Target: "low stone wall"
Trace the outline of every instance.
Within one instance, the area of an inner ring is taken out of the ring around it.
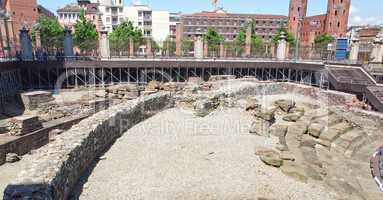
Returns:
[[[88,116],[78,116],[76,117],[71,117],[63,120],[52,122],[47,126],[41,129],[26,135],[20,137],[16,139],[0,145],[0,165],[4,164],[5,159],[7,153],[15,153],[19,155],[24,155],[32,150],[37,149],[49,143],[49,132],[55,129],[59,129],[66,130],[70,128],[75,124],[87,117]]]
[[[337,106],[343,106],[348,105],[352,103],[352,101],[356,99],[356,95],[335,91],[329,90],[325,90],[315,87],[307,86],[294,83],[268,82],[259,82],[252,80],[233,80],[232,83],[229,81],[224,81],[216,83],[218,86],[223,88],[219,93],[223,93],[227,96],[235,96],[238,98],[245,97],[252,94],[257,96],[262,95],[274,95],[290,93],[299,94],[303,96],[307,96],[316,99],[320,99],[323,101],[328,101],[328,105]],[[243,82],[239,85],[238,82]],[[226,85],[227,87],[221,87]]]
[[[166,108],[172,105],[172,99],[169,93],[159,93],[152,95],[140,98],[121,104],[112,107],[107,110],[98,113],[82,121],[56,138],[54,142],[40,149],[33,156],[33,163],[20,173],[17,179],[8,185],[4,192],[4,200],[19,199],[67,199],[70,193],[84,172],[97,157],[113,144],[113,142],[131,127],[145,119]]]

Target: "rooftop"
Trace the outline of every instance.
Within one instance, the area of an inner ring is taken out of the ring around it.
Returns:
[[[68,4],[63,7],[62,7],[57,10],[58,14],[60,12],[80,12],[82,8],[78,5],[73,3],[72,4]]]

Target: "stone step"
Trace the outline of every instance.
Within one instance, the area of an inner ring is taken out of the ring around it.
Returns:
[[[337,115],[338,114],[332,113],[334,114],[319,116],[321,117],[315,117],[313,118],[313,122],[321,123],[321,124],[329,126],[332,126],[343,122],[345,120],[342,117]]]
[[[363,190],[364,195],[368,198],[367,199],[375,200],[376,199],[382,199],[383,195],[383,194],[379,189],[377,185],[370,175],[368,175],[372,178],[358,178],[357,179]]]
[[[365,139],[366,134],[362,131],[358,129],[354,129],[352,130],[347,132],[342,135],[331,144],[331,152],[343,154],[348,150],[351,144],[358,141],[359,140]]]
[[[321,134],[319,138],[319,143],[323,145],[323,146],[330,147],[332,142],[339,138],[342,135],[349,131],[353,128],[352,125],[346,122],[342,122],[328,127],[328,129],[322,133]]]
[[[345,157],[350,158],[355,155],[355,154],[361,147],[367,143],[367,137],[365,136],[361,136],[361,138],[358,138],[352,142],[348,148],[345,152]],[[372,151],[371,155],[373,153]],[[366,156],[368,156],[367,154]]]

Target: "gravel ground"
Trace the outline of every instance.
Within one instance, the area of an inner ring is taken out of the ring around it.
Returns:
[[[15,179],[17,176],[17,175],[30,160],[29,161],[29,156],[24,156],[22,160],[18,162],[14,163],[7,163],[3,165],[0,166],[0,199],[3,199],[3,192],[5,189],[8,183]]]
[[[100,160],[84,185],[82,192],[79,198],[88,200],[113,199],[183,199],[188,200],[207,199],[256,199],[260,197],[282,200],[288,199],[297,200],[321,200],[332,199],[329,194],[323,187],[312,182],[307,184],[299,182],[287,177],[278,169],[267,166],[254,154],[256,146],[262,146],[273,147],[276,142],[276,138],[266,138],[248,134],[248,127],[251,121],[251,117],[238,109],[219,110],[204,118],[195,118],[190,111],[176,108],[164,111],[132,128],[122,136]]]

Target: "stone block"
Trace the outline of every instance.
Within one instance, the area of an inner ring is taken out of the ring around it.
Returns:
[[[308,128],[308,134],[314,137],[319,138],[320,134],[325,130],[325,125],[318,123],[312,123]]]
[[[6,155],[6,162],[8,163],[12,163],[17,162],[21,160],[21,157],[14,153],[9,153],[7,154]]]
[[[211,76],[209,79],[209,81],[216,81],[227,80],[231,80],[236,79],[236,76],[232,75],[214,75],[216,76]]]
[[[0,166],[6,162],[6,155],[4,151],[5,150],[0,149]]]
[[[8,126],[9,134],[13,136],[21,136],[43,128],[42,124],[39,120],[37,116],[25,115],[23,116],[21,116],[15,117],[9,120]]]
[[[34,92],[30,92],[22,93],[21,95],[22,101],[26,110],[31,110],[29,111],[35,110],[42,104],[50,102],[54,100],[53,96],[52,98],[52,93],[47,91],[32,91]]]
[[[101,99],[97,100],[93,100],[89,102],[89,106],[91,110],[95,112],[100,112],[98,111],[104,110],[108,108],[109,108],[110,104],[110,101],[106,99]]]

